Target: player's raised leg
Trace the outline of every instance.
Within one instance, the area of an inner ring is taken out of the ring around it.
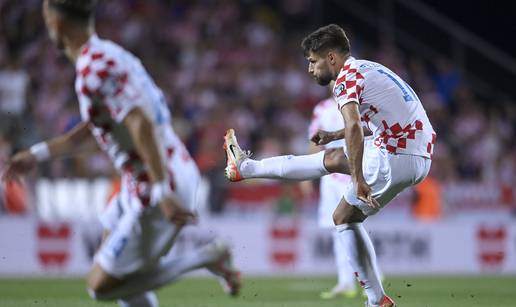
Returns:
[[[244,179],[255,178],[285,179],[294,180],[307,180],[319,178],[332,172],[336,172],[349,174],[349,169],[342,149],[338,148],[330,149],[313,154],[296,156],[292,155],[279,156],[258,160],[250,159],[250,153],[243,150],[239,146],[233,129],[229,129],[224,136],[224,148],[226,152],[227,164],[225,171],[226,178],[231,181],[239,181]]]

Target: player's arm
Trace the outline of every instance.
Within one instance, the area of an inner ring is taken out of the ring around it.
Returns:
[[[20,175],[25,174],[36,166],[38,162],[46,161],[46,160],[68,156],[86,151],[98,150],[98,148],[93,137],[90,132],[87,123],[80,123],[68,132],[62,135],[49,140],[45,142],[41,142],[34,145],[27,149],[16,154],[8,161],[7,166],[2,176],[2,180],[18,180]]]
[[[336,140],[345,139],[345,128],[340,130],[334,131],[329,131],[319,130],[312,136],[311,141],[317,145],[324,145]],[[368,136],[372,135],[372,131],[365,127],[363,127],[363,134],[364,136]]]
[[[195,217],[191,212],[183,208],[177,196],[170,188],[168,174],[164,158],[159,148],[152,122],[140,107],[135,107],[124,118],[123,123],[128,129],[136,150],[139,155],[145,164],[152,183],[152,200],[158,203],[162,212],[169,221],[179,224],[186,224],[194,221]]]
[[[49,158],[60,158],[76,154],[91,153],[99,150],[98,146],[88,126],[90,124],[86,122],[81,122],[68,132],[62,135],[52,139],[46,142],[48,146],[49,154]],[[37,154],[37,150],[31,150]]]
[[[341,107],[341,111],[345,124],[345,128],[344,128],[346,144],[348,152],[348,161],[351,175],[358,198],[374,208],[380,205],[372,198],[371,189],[364,179],[363,174],[362,162],[364,147],[364,135],[359,112],[358,103],[351,102],[345,104]]]

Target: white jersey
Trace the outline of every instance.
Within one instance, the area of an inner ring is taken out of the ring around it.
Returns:
[[[163,94],[150,77],[139,60],[133,55],[111,41],[103,40],[94,35],[89,40],[82,48],[76,63],[76,75],[75,88],[79,101],[82,120],[90,123],[90,128],[101,149],[106,152],[121,175],[123,185],[140,198],[142,205],[147,206],[150,200],[149,176],[142,160],[138,155],[130,138],[128,129],[122,123],[123,119],[133,108],[140,107],[153,122],[157,140],[163,155],[166,159],[166,163],[170,166],[174,153],[179,153],[187,161],[190,156],[173,130],[171,124],[171,116],[167,107]],[[169,166],[169,172],[173,172],[173,168]],[[174,183],[170,182],[173,189]]]
[[[335,83],[333,93],[339,108],[350,102],[358,103],[362,122],[373,132],[374,144],[378,147],[384,148],[390,153],[394,153],[416,155],[431,158],[436,139],[436,135],[424,109],[418,97],[408,84],[386,67],[377,63],[365,60],[358,60],[349,56],[341,70]]]
[[[318,223],[320,227],[327,228],[334,228],[334,223],[332,217],[333,213],[342,197],[345,184],[351,182],[351,176],[338,173],[334,173],[322,177],[320,185],[320,195],[318,211]],[[333,98],[329,98],[319,102],[313,110],[312,119],[309,126],[308,133],[310,139],[318,130],[331,131],[337,131],[344,128],[344,121],[337,107]],[[333,148],[345,147],[345,142],[343,138],[324,145],[324,149]]]
[[[336,131],[340,130],[344,128],[344,124],[342,116],[339,111],[337,107],[333,98],[329,98],[319,102],[315,107],[313,111],[312,118],[309,127],[308,131],[308,135],[309,139],[319,130],[330,131]],[[325,149],[329,148],[333,148],[344,147],[345,145],[344,139],[333,141],[323,146]]]

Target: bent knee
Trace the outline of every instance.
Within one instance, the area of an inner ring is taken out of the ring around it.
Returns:
[[[92,278],[88,278],[87,283],[87,287],[88,287],[87,291],[91,298],[98,300],[102,300],[102,295],[110,290],[102,280]]]
[[[96,280],[92,280],[90,277],[87,281],[87,291],[89,295],[92,299],[101,301],[105,300],[109,300],[108,295],[112,287],[103,281]]]
[[[367,217],[367,216],[362,213],[358,208],[348,205],[343,207],[339,206],[334,212],[332,216],[334,224],[334,225],[338,225],[350,223],[360,223],[364,221]]]
[[[324,165],[327,170],[332,173],[340,173],[349,174],[349,169],[346,157],[342,148],[330,148],[325,151],[324,161]]]
[[[347,223],[346,215],[343,212],[335,210],[332,216],[334,224],[334,225],[338,225],[342,224]]]
[[[102,297],[120,283],[120,280],[110,275],[104,271],[97,265],[95,265],[87,278],[87,282],[88,292],[92,298],[97,299],[102,299]]]

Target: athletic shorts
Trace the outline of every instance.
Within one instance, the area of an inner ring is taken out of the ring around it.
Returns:
[[[384,149],[373,146],[364,146],[363,165],[363,172],[364,178],[371,188],[373,197],[379,202],[381,208],[372,208],[357,198],[353,183],[348,183],[344,189],[344,198],[348,204],[355,206],[361,210],[367,216],[374,215],[397,195],[406,188],[422,181],[427,175],[430,169],[431,163],[431,159],[421,156],[401,154],[393,154],[389,153]]]
[[[138,210],[136,204],[141,204],[137,196],[129,192],[126,181],[122,180],[120,193],[113,199],[100,217],[101,224],[105,230],[109,231],[109,235],[103,243],[95,256],[94,261],[100,265],[104,271],[117,278],[122,278],[126,275],[145,270],[155,265],[159,258],[169,251],[180,229],[164,218],[158,206],[152,206]],[[169,169],[174,180],[175,192],[184,206],[195,212],[196,206],[197,190],[200,179],[199,171],[193,160],[172,161]]]

